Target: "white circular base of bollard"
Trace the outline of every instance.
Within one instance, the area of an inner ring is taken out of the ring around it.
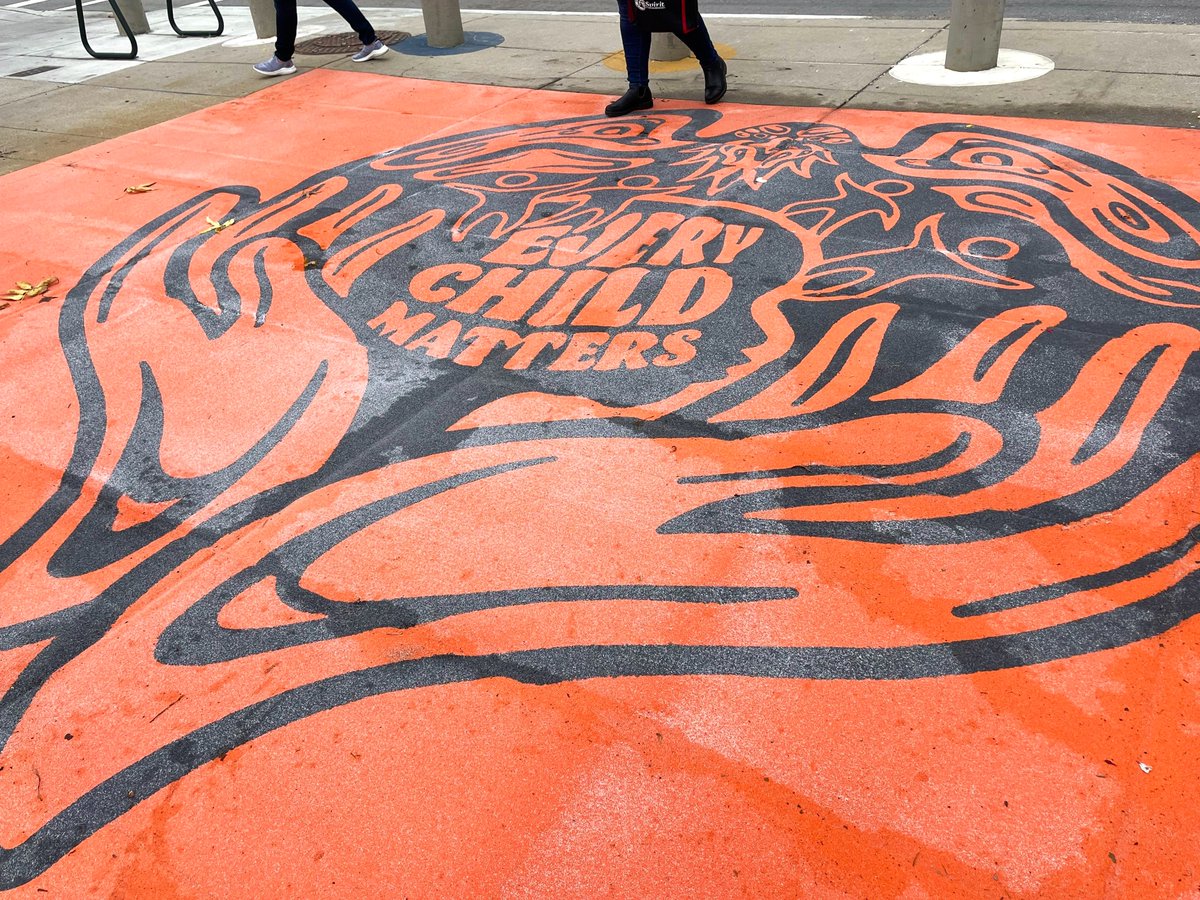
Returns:
[[[1031,80],[1046,74],[1054,69],[1054,62],[1047,57],[1024,51],[1000,49],[997,67],[977,72],[957,72],[945,68],[946,55],[944,51],[918,55],[905,59],[890,70],[889,75],[900,81],[914,84],[949,87],[973,87],[1008,84]]]

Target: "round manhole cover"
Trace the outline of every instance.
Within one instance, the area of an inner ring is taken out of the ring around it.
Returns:
[[[300,54],[321,55],[329,55],[355,52],[363,46],[356,33],[348,32],[321,36],[300,42],[295,45],[295,51]],[[401,31],[378,31],[377,36],[384,44],[391,45],[398,43],[410,37],[410,33]]]

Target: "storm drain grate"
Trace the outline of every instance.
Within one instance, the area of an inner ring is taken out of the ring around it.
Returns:
[[[40,66],[13,73],[9,76],[15,78],[32,76],[56,70],[62,66]]]
[[[295,51],[300,54],[321,55],[330,55],[357,52],[363,45],[354,32],[348,32],[312,38],[296,44]],[[410,33],[399,31],[379,31],[376,36],[385,44],[390,45],[398,43],[410,37]]]

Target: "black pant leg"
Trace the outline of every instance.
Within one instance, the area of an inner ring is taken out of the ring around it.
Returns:
[[[275,56],[282,61],[291,60],[294,54],[297,29],[297,5],[296,0],[274,0],[277,35],[275,45]]]
[[[704,69],[716,68],[720,59],[702,17],[698,26],[688,33],[676,33],[677,37],[690,49]]]
[[[324,0],[328,5],[343,18],[358,35],[359,39],[364,45],[374,43],[377,38],[374,28],[353,0]]]
[[[631,86],[644,86],[649,84],[649,62],[651,47],[651,35],[640,29],[630,21],[625,0],[618,0],[619,22],[623,48],[626,62],[628,80]]]

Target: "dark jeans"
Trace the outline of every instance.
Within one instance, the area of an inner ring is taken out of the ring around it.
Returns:
[[[620,29],[630,85],[635,87],[649,85],[649,63],[652,33],[641,30],[629,20],[627,0],[617,0],[620,22]],[[691,50],[703,68],[708,69],[715,68],[719,61],[719,56],[712,42],[702,17],[698,26],[688,33],[676,33],[677,37]]]
[[[291,60],[294,54],[297,29],[297,0],[274,0],[276,15],[277,37],[275,47],[275,56],[282,61]],[[375,30],[353,0],[325,0],[328,6],[338,13],[358,35],[363,44],[372,44],[376,39]]]

